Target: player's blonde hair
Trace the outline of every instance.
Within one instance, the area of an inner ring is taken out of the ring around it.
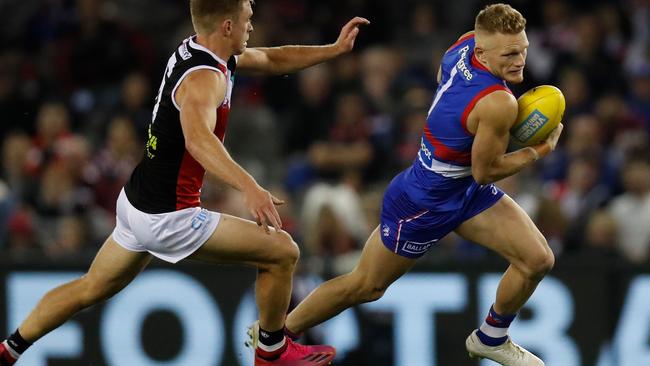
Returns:
[[[194,28],[197,33],[204,33],[209,34],[216,30],[219,17],[234,15],[237,16],[242,8],[242,4],[247,1],[254,3],[253,1],[249,0],[190,0],[190,9],[191,17]]]
[[[521,13],[509,5],[501,3],[487,5],[483,10],[480,11],[475,20],[475,31],[482,31],[491,34],[497,33],[510,34],[516,34],[522,32],[525,28],[526,24],[526,20]]]

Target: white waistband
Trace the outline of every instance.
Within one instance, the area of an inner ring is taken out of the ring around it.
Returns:
[[[418,157],[422,165],[428,170],[432,171],[445,177],[455,179],[467,177],[471,175],[471,166],[460,166],[447,163],[439,161],[431,157],[431,164],[429,165],[424,161],[418,152]]]

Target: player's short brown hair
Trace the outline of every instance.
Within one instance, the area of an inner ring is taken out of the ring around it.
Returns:
[[[475,20],[475,31],[483,31],[491,34],[495,33],[512,34],[516,34],[522,32],[525,28],[526,24],[526,20],[521,13],[509,5],[501,3],[487,5],[483,10],[480,11]]]
[[[193,25],[196,32],[211,33],[216,29],[218,17],[229,15],[237,15],[242,7],[242,3],[246,1],[253,3],[251,0],[190,0],[190,11]]]

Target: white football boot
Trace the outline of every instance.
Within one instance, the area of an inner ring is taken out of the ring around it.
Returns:
[[[482,343],[476,334],[477,330],[474,330],[466,340],[466,348],[471,358],[484,358],[492,360],[504,366],[544,366],[544,362],[530,352],[511,341],[510,336],[504,344],[492,347]]]
[[[247,328],[247,334],[249,338],[245,343],[245,346],[255,351],[259,342],[259,321],[260,320],[256,321],[251,325]]]

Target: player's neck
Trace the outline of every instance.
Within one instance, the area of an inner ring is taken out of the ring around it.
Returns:
[[[474,66],[484,70],[492,74],[493,75],[497,76],[490,68],[488,64],[480,60],[476,55],[477,54],[473,54],[470,61]]]
[[[228,44],[222,40],[213,35],[207,35],[197,34],[196,41],[201,46],[205,47],[211,51],[216,55],[223,60],[228,60],[232,55],[232,51]]]

